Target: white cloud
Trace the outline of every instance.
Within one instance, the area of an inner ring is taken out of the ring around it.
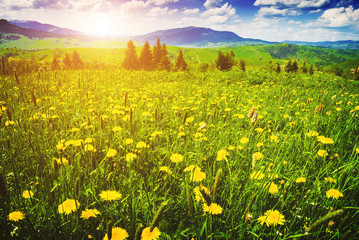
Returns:
[[[328,0],[308,0],[306,1],[302,1],[298,4],[298,8],[319,8],[331,2]]]
[[[320,9],[315,9],[317,10],[313,10],[308,13],[318,13],[323,11]]]
[[[222,0],[206,0],[206,1],[203,6],[208,9],[220,7],[220,2],[221,4]]]
[[[263,16],[276,16],[280,15],[285,16],[296,16],[302,14],[299,12],[294,10],[284,9],[279,9],[272,6],[270,7],[261,7],[259,11],[258,10],[258,15]]]
[[[331,2],[328,0],[281,0],[256,0],[256,3],[255,1],[254,6],[276,6],[287,7],[306,8],[319,8]]]
[[[231,5],[228,5],[228,3],[225,3],[222,7],[216,8],[212,8],[207,10],[201,14],[202,16],[206,17],[222,15],[222,16],[225,15],[229,17],[235,15],[236,11]]]
[[[169,15],[176,13],[178,11],[177,9],[169,10],[168,7],[163,8],[157,7],[156,7],[149,9],[149,10],[146,15],[150,17],[156,17],[160,16]]]
[[[178,0],[151,0],[147,2],[153,3],[153,4],[158,6],[163,5],[170,3],[178,2]]]
[[[226,23],[224,22],[228,21],[228,17],[226,16],[212,16],[208,18],[207,21],[208,23],[213,24]]]
[[[199,9],[197,8],[193,8],[195,9],[186,9],[181,12],[185,15],[189,15],[198,14],[199,13]]]
[[[354,10],[353,6],[348,6],[350,7],[344,8],[344,7],[328,9],[322,14],[314,25],[320,26],[333,27],[346,27],[359,24],[359,9]]]

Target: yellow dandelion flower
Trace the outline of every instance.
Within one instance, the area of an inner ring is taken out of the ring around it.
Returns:
[[[80,129],[78,128],[73,128],[69,131],[72,133],[75,133],[80,131]]]
[[[8,216],[8,219],[11,221],[18,222],[20,220],[24,219],[25,215],[25,214],[19,211],[13,211],[15,212],[11,212]]]
[[[133,139],[129,138],[126,138],[124,142],[124,145],[129,145],[133,143],[134,142]]]
[[[198,202],[203,201],[204,203],[205,199],[203,197],[203,196],[199,189],[201,188],[198,185],[193,191],[195,195],[195,200]],[[202,188],[209,196],[210,194],[210,190],[206,187],[202,186]]]
[[[29,198],[33,197],[34,193],[30,190],[25,190],[22,195],[24,198]]]
[[[278,193],[279,190],[277,185],[276,184],[272,182],[269,186],[268,193],[269,191],[269,193],[274,195],[274,194]]]
[[[206,177],[206,175],[204,171],[203,173],[199,167],[195,167],[190,176],[191,181],[198,182],[199,182],[203,181]]]
[[[79,147],[83,145],[84,141],[81,139],[77,139],[79,140],[74,140],[72,144],[74,147]]]
[[[179,163],[183,161],[183,156],[180,154],[174,153],[176,154],[172,154],[170,158],[171,161],[175,163]]]
[[[86,144],[93,144],[95,141],[95,139],[93,138],[86,138],[84,142]]]
[[[265,177],[265,173],[264,175],[261,171],[259,171],[251,173],[250,178],[253,180],[261,180]]]
[[[172,171],[166,166],[161,166],[159,171],[166,172],[166,173],[171,175],[172,173]]]
[[[288,119],[290,116],[287,114],[283,115],[283,117],[284,119]]]
[[[162,131],[154,131],[151,135],[151,137],[157,137],[161,135],[162,133]]]
[[[125,158],[127,162],[128,162],[132,161],[137,158],[137,155],[133,153],[127,153]]]
[[[206,212],[211,213],[209,214],[215,215],[222,214],[223,210],[223,208],[219,205],[216,203],[212,203],[208,206],[205,202],[203,205],[203,211]]]
[[[236,148],[234,146],[230,145],[228,148],[229,151],[232,151]]]
[[[191,165],[187,167],[184,169],[184,172],[192,172],[196,166],[197,167],[199,168],[200,167],[193,165]]]
[[[242,137],[240,140],[240,141],[241,144],[245,144],[249,142],[249,138],[245,137]]]
[[[66,158],[62,157],[63,158],[54,158],[54,160],[56,160],[59,165],[67,165],[68,164],[68,160]]]
[[[109,201],[120,200],[122,198],[122,194],[117,191],[113,190],[105,190],[107,191],[102,191],[99,196],[100,196],[101,199],[105,201]]]
[[[113,157],[117,155],[117,151],[114,149],[109,149],[106,155],[108,158]]]
[[[306,178],[302,177],[300,177],[296,179],[296,183],[305,183],[306,182]]]
[[[273,142],[278,143],[279,142],[278,137],[279,136],[273,135],[271,136],[270,137],[270,142]]]
[[[83,219],[88,219],[92,217],[95,217],[93,218],[98,217],[96,216],[100,214],[100,212],[96,209],[86,209],[84,212],[83,210],[80,217]]]
[[[318,154],[318,156],[326,158],[324,157],[328,156],[328,152],[325,150],[319,150],[317,154]]]
[[[58,206],[58,210],[60,214],[65,213],[67,215],[73,212],[74,212],[79,209],[80,205],[80,203],[76,200],[72,199],[68,199],[66,200]]]
[[[356,153],[359,154],[359,148],[356,148]]]
[[[96,152],[96,151],[95,147],[91,144],[87,144],[84,146],[84,150],[87,151],[92,152]]]
[[[111,233],[112,231],[112,235],[111,240],[124,240],[128,238],[129,236],[126,230],[122,228],[118,227],[114,227],[113,229],[112,227]],[[104,240],[108,240],[108,236],[107,233],[106,233],[103,239]]]
[[[146,227],[148,228],[143,229],[141,236],[141,240],[157,240],[160,236],[161,233],[159,229],[156,226],[152,231],[151,233],[150,228],[151,227]]]
[[[122,130],[122,128],[120,127],[113,127],[112,130],[114,132],[118,132]]]
[[[136,148],[142,149],[140,148],[146,148],[147,146],[147,144],[145,142],[141,141],[140,141],[136,144]]]
[[[324,144],[333,144],[334,142],[332,139],[324,137],[325,136],[319,136],[318,135],[317,140]]]
[[[188,124],[193,122],[194,121],[194,117],[188,117],[186,120],[187,125]]]
[[[309,131],[306,135],[306,136],[311,137],[315,136],[319,136],[319,133],[315,131]]]
[[[265,222],[268,227],[271,225],[276,226],[277,224],[282,225],[284,225],[285,220],[284,215],[282,215],[279,211],[275,210],[269,210],[265,212],[263,216],[260,216],[258,219],[258,221],[262,226]]]
[[[263,159],[264,155],[260,152],[257,152],[252,155],[254,156],[255,154],[257,161]]]
[[[339,197],[343,197],[343,195],[339,190],[335,189],[331,189],[326,192],[326,196],[329,198],[338,199]]]
[[[324,178],[325,182],[333,183],[337,183],[337,179],[334,179],[330,177],[326,178],[328,177],[326,177]]]
[[[5,122],[5,126],[14,125],[15,123],[16,122],[12,121],[9,120]]]
[[[222,161],[220,160],[226,159],[229,154],[228,153],[225,149],[221,149],[223,150],[219,150],[217,153],[217,161]]]

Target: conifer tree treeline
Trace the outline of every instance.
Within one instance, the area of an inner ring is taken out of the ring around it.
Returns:
[[[235,60],[234,62],[234,57],[235,55],[233,51],[229,51],[231,52],[224,54],[221,50],[218,52],[218,56],[215,62],[216,65],[219,70],[230,70],[234,66]],[[245,66],[244,64],[244,69],[241,70],[245,70]]]
[[[172,67],[172,64],[168,56],[168,52],[166,44],[164,42],[161,46],[160,38],[158,38],[155,46],[154,46],[152,52],[148,41],[146,41],[142,48],[140,56],[138,58],[136,53],[135,46],[132,40],[128,41],[127,48],[125,51],[125,57],[122,65],[125,69],[130,70],[138,70],[140,69],[148,71],[155,70],[165,70],[170,71]],[[175,70],[187,70],[187,65],[183,58],[183,53],[180,52],[182,55],[179,65],[178,65],[176,60]]]

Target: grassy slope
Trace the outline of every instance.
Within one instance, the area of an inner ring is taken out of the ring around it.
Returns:
[[[286,60],[290,58],[298,59],[301,62],[306,61],[320,66],[337,65],[345,69],[354,68],[359,60],[359,52],[340,49],[332,49],[317,47],[289,45],[287,44],[281,44],[277,45],[249,46],[205,48],[182,48],[186,60],[195,67],[199,63],[207,62],[208,63],[214,62],[220,49],[224,52],[233,51],[237,59],[245,59],[248,66],[262,66],[267,65],[270,60],[276,63],[285,64]],[[56,39],[30,39],[22,36],[20,39],[0,42],[0,54],[15,55],[20,55],[26,59],[33,57],[40,60],[51,61],[53,55],[58,51],[62,57],[67,52],[71,53],[76,48],[80,55],[88,61],[96,61],[116,64],[121,62],[126,42],[113,40],[109,41],[104,40],[88,41],[83,40],[66,38]],[[178,55],[179,47],[168,46],[169,55],[173,63]],[[142,43],[135,43],[138,46],[137,53],[140,56]],[[26,50],[14,50],[14,48]]]

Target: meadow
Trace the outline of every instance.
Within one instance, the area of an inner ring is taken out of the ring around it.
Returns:
[[[178,239],[359,239],[359,177],[358,172],[359,94],[357,82],[320,72],[310,74],[268,73],[256,67],[244,72],[237,69],[226,72],[216,70],[205,72],[128,71],[118,68],[108,70],[41,70],[27,74],[1,75],[0,88],[0,173],[0,213],[1,239]]]

